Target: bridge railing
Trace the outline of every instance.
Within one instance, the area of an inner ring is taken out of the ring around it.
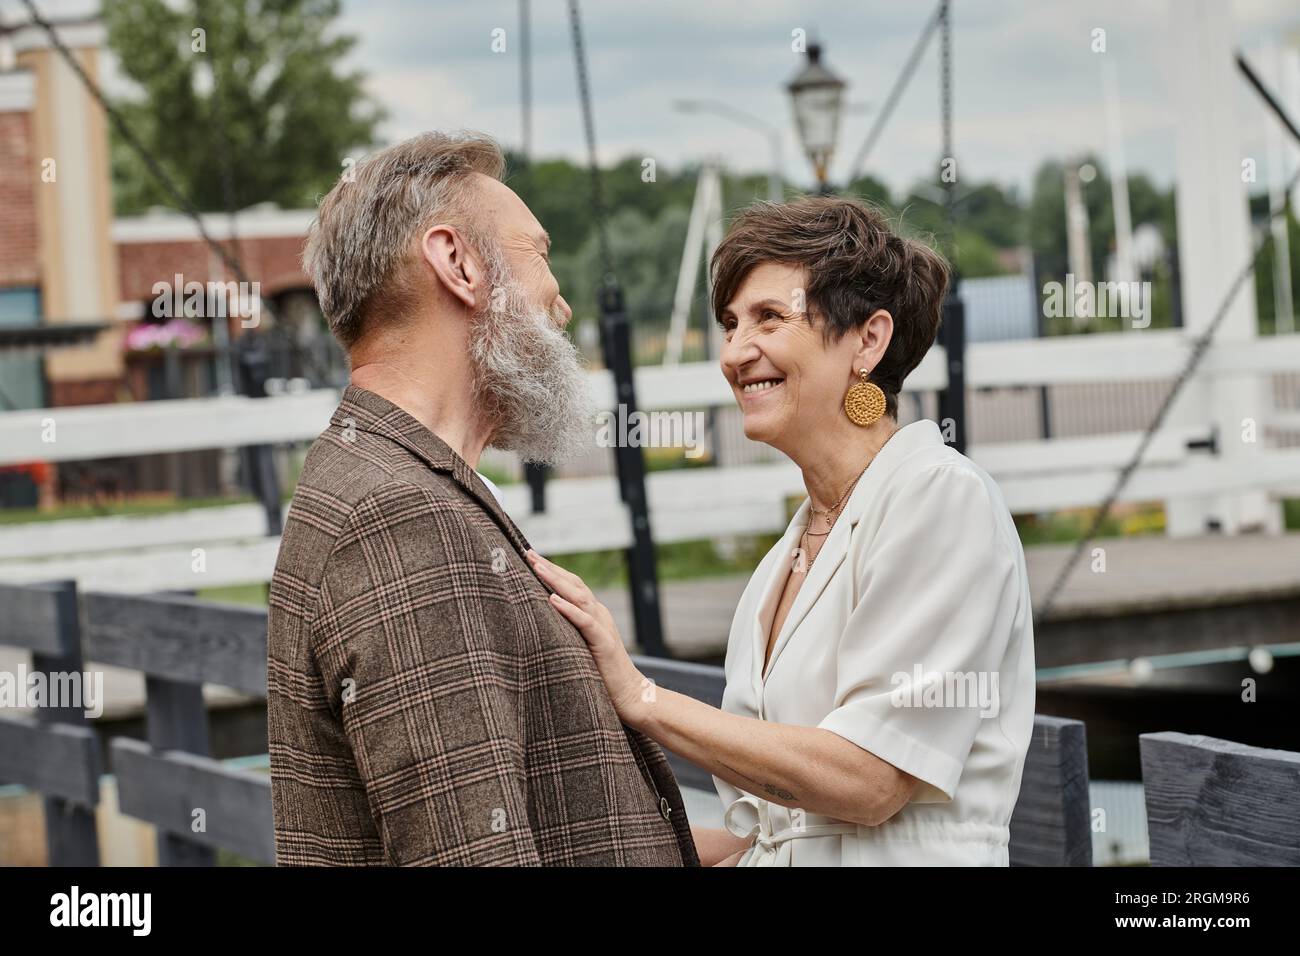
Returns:
[[[1147,813],[1151,864],[1158,866],[1300,866],[1300,753],[1261,748],[1209,737],[1163,732],[1140,735],[1139,742]]]
[[[261,863],[275,862],[270,784],[267,774],[232,768],[211,757],[207,714],[201,694],[203,683],[221,684],[260,698],[266,695],[266,611],[211,603],[188,597],[81,593],[70,582],[54,585],[0,586],[0,643],[39,651],[35,663],[50,669],[81,669],[80,659],[140,671],[146,678],[146,740],[116,737],[108,741],[120,812],[155,826],[160,865],[212,865],[220,848]],[[1086,744],[1082,722],[1038,715],[1026,762],[1020,795],[1011,823],[1011,865],[1091,865]],[[76,809],[78,826],[68,826],[65,813],[46,813],[51,864],[97,862],[93,812],[98,800],[99,748],[92,728],[62,724],[46,727],[41,719],[0,717],[0,778],[44,794],[55,807]],[[656,683],[718,706],[725,682],[721,667],[638,657],[637,664]],[[714,787],[708,771],[669,755],[682,786],[709,791]],[[78,633],[68,622],[84,620],[77,648],[66,643]]]

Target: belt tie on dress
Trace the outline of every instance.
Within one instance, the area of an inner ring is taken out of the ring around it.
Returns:
[[[809,823],[773,828],[771,802],[746,794],[733,802],[724,813],[724,825],[729,832],[740,838],[756,837],[754,844],[739,862],[737,866],[790,866],[790,840],[802,838],[857,833],[859,825],[845,822]],[[811,814],[805,814],[805,818],[828,819]]]

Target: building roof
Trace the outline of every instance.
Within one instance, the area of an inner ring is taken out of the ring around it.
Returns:
[[[100,333],[109,326],[104,323],[62,323],[24,327],[0,327],[0,353],[19,351],[36,351],[41,352],[61,348],[92,345]]]
[[[114,218],[111,237],[117,244],[197,241],[201,238],[196,224],[190,216],[171,210],[155,210],[144,215]],[[284,210],[270,204],[260,204],[235,213],[234,232],[238,239],[250,239],[280,237],[304,238],[317,212],[313,209]],[[231,233],[231,217],[224,213],[204,213],[201,217],[204,229],[215,241],[229,240]]]

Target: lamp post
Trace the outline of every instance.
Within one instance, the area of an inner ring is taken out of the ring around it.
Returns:
[[[824,195],[830,192],[827,180],[829,164],[835,148],[846,83],[821,63],[822,46],[814,42],[807,49],[807,62],[803,68],[788,84],[799,138],[816,174],[820,193]]]

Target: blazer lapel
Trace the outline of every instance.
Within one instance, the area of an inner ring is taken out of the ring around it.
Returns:
[[[521,555],[530,547],[527,539],[505,512],[474,470],[440,438],[407,412],[378,394],[350,384],[344,391],[341,402],[330,422],[341,428],[352,427],[380,435],[399,444],[417,456],[432,469],[449,474],[466,494],[474,500],[490,516]]]

